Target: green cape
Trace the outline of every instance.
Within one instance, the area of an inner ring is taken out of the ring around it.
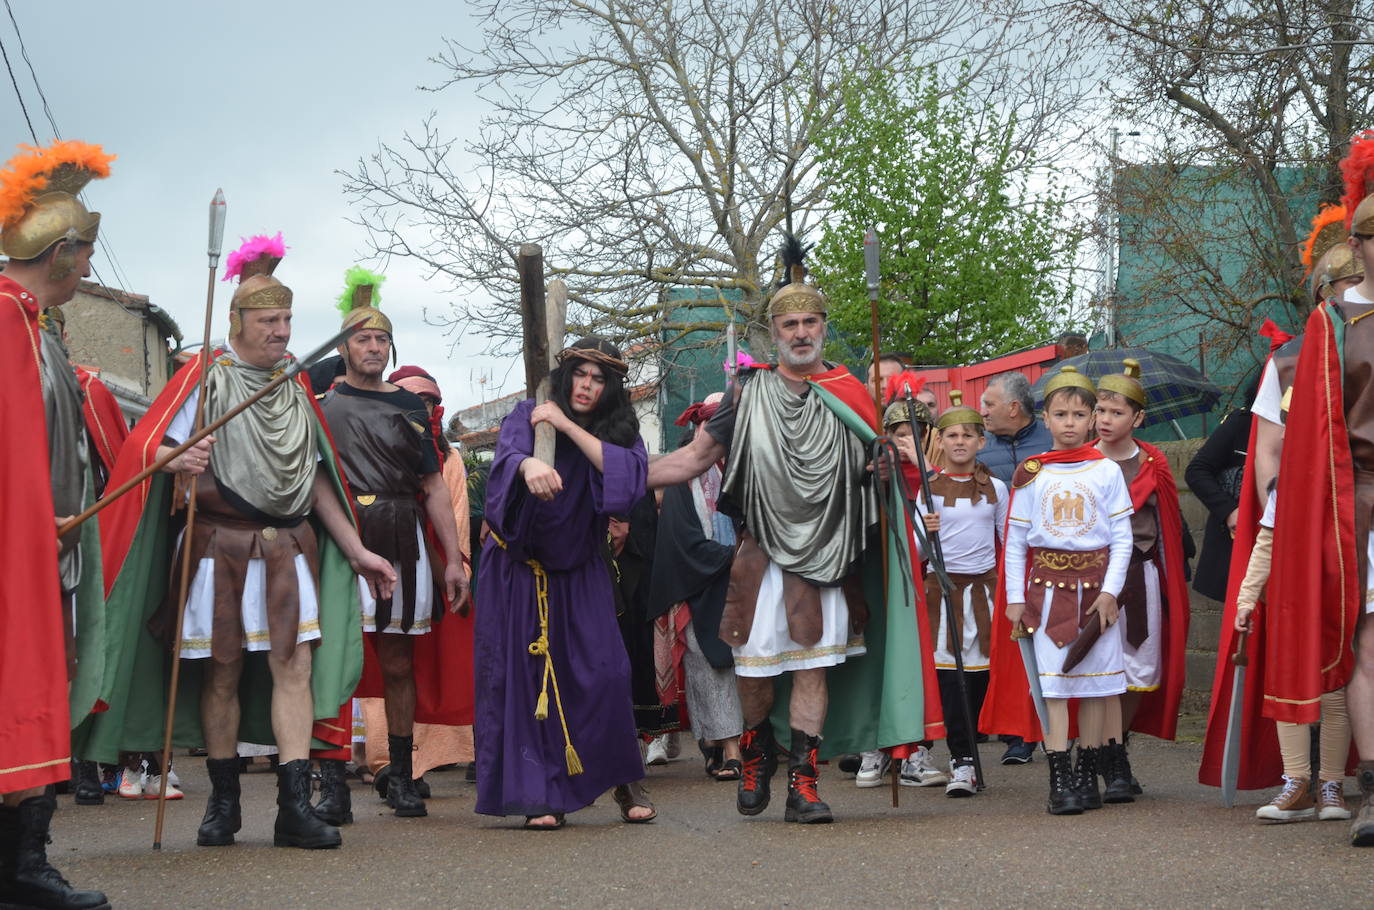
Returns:
[[[829,701],[819,754],[822,759],[919,742],[925,739],[925,697],[921,662],[922,646],[916,612],[912,570],[915,564],[902,519],[907,507],[896,483],[891,483],[884,507],[889,517],[887,541],[887,583],[884,591],[882,553],[872,546],[865,553],[860,565],[870,615],[864,633],[867,654],[826,669]],[[810,383],[811,391],[867,446],[878,436],[860,414],[819,383]],[[790,740],[789,710],[790,673],[775,679],[775,706],[771,716],[777,740],[785,746]]]

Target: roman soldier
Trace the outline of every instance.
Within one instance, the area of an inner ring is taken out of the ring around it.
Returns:
[[[417,394],[383,380],[389,360],[394,357],[392,321],[379,309],[381,277],[355,266],[346,273],[346,287],[339,301],[344,326],[356,329],[340,349],[345,367],[344,377],[324,396],[321,406],[345,469],[364,544],[391,563],[398,578],[399,597],[374,597],[360,585],[362,628],[368,634],[383,683],[390,760],[385,799],[399,817],[414,817],[428,814],[413,778],[412,757],[416,702],[415,640],[432,634],[447,605],[456,612],[467,601],[468,585],[451,501],[426,405]],[[342,757],[321,757],[326,797],[315,811],[339,822],[348,820],[351,806],[342,772]],[[426,522],[433,530],[442,562],[436,565],[426,535]]]
[[[869,470],[869,447],[880,427],[872,395],[847,370],[822,360],[829,300],[806,280],[800,243],[789,237],[783,263],[786,279],[769,300],[768,319],[779,362],[746,369],[701,433],[688,445],[650,465],[650,487],[683,484],[727,456],[719,508],[744,522],[719,635],[732,646],[746,729],[741,739],[743,770],[737,793],[737,810],[755,816],[766,809],[780,750],[774,737],[774,683],[784,674],[791,674],[789,705],[779,711],[778,728],[791,731],[786,821],[826,824],[834,817],[818,793],[818,760],[823,740],[827,756],[886,748],[906,752],[925,736],[920,636],[911,602],[917,596],[907,508],[894,484],[887,484],[888,540],[878,538],[880,500]],[[883,547],[889,548],[887,585],[878,570]]]
[[[82,560],[81,547],[96,540],[97,529],[88,524],[58,540],[41,531],[78,513],[94,494],[89,479],[81,391],[59,338],[39,328],[40,311],[70,301],[80,280],[87,275],[101,218],[76,198],[90,180],[107,176],[112,157],[93,145],[69,140],[41,149],[27,148],[0,172],[0,248],[9,259],[0,275],[0,316],[11,378],[4,396],[3,417],[10,444],[4,448],[6,521],[3,538],[7,584],[0,603],[0,903],[37,907],[108,908],[102,892],[74,890],[47,861],[46,848],[55,802],[50,785],[69,776],[71,724],[95,708],[103,686],[99,568],[95,559]],[[79,661],[75,637],[78,630],[91,660]]]

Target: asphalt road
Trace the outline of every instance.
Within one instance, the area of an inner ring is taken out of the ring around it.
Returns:
[[[51,855],[74,885],[103,888],[119,910],[170,908],[592,907],[601,910],[664,907],[1058,907],[1374,907],[1374,851],[1350,848],[1345,821],[1266,825],[1253,820],[1253,810],[1273,792],[1242,794],[1242,807],[1223,809],[1217,791],[1195,783],[1200,745],[1133,741],[1133,761],[1147,792],[1138,802],[1074,817],[1051,817],[1044,812],[1047,771],[1042,755],[1028,766],[1003,768],[996,743],[982,747],[989,787],[973,799],[946,799],[942,788],[901,789],[901,808],[891,808],[888,788],[859,790],[830,765],[822,770],[821,793],[836,811],[837,824],[806,827],[782,822],[782,772],[775,779],[775,802],[763,816],[747,820],[733,810],[733,785],[706,779],[695,757],[651,769],[649,782],[660,816],[654,825],[623,825],[608,794],[557,832],[522,832],[518,819],[490,819],[473,814],[474,788],[456,772],[429,774],[434,794],[427,819],[395,819],[371,792],[354,785],[356,823],[344,829],[344,847],[328,852],[271,847],[275,777],[263,772],[244,776],[244,829],[232,848],[197,848],[194,841],[207,790],[202,762],[186,757],[177,761],[188,799],[169,805],[163,851],[151,851],[155,802],[108,798],[104,807],[77,807],[61,796]]]

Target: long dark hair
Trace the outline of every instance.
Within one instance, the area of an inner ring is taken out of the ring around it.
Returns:
[[[631,447],[639,434],[639,424],[621,374],[595,357],[579,357],[570,352],[550,374],[551,399],[558,404],[567,415],[598,439],[626,448]],[[605,381],[604,388],[595,408],[590,414],[577,414],[570,405],[573,373],[576,366],[584,363],[597,365]],[[584,347],[611,354],[618,360],[620,352],[607,341],[592,336],[573,344],[573,349]]]

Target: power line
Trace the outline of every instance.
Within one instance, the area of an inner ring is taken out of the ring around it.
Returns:
[[[3,41],[0,41],[0,56],[3,56],[4,62],[19,102],[25,120],[34,143],[38,144],[38,139],[24,101],[23,97],[16,80],[7,52],[4,47]]]
[[[54,138],[60,140],[62,137],[25,45],[20,28],[14,15],[10,0],[4,0],[5,7],[20,48],[21,57],[26,64]],[[117,288],[123,300],[111,296],[115,303],[127,312],[132,312],[125,304],[131,295],[127,288],[130,283],[112,249],[104,235],[97,235],[97,244],[110,263]],[[39,142],[21,92],[10,66],[8,55],[4,52],[4,60],[35,145]],[[92,264],[91,269],[100,285],[110,288],[96,266]],[[85,203],[84,191],[81,196]],[[0,43],[0,53],[4,50]]]
[[[28,68],[48,120],[52,126],[55,138],[61,138],[57,128],[46,98],[39,83],[16,20],[9,0],[4,0],[7,12],[19,43],[21,55]],[[29,132],[33,132],[31,124]]]

